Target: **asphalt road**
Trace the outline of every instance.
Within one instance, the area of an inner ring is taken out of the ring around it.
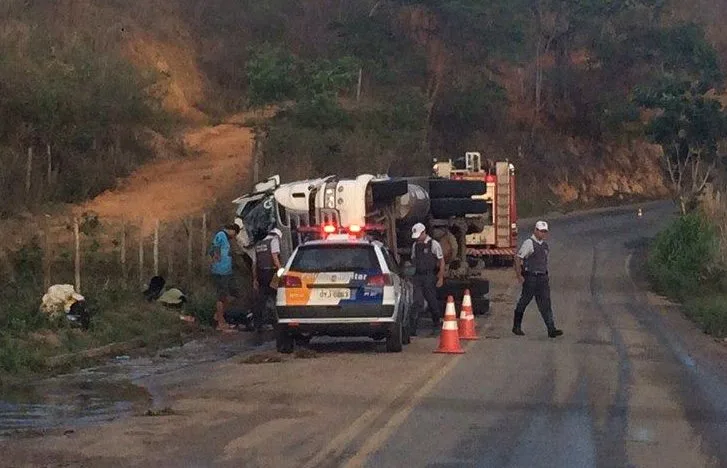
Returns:
[[[363,466],[380,467],[627,467],[684,467],[727,466],[727,351],[683,319],[675,307],[644,291],[637,270],[642,241],[660,230],[674,213],[669,204],[648,205],[640,219],[632,208],[551,219],[551,276],[556,323],[566,335],[550,340],[534,304],[526,312],[523,338],[510,334],[512,309],[519,293],[511,271],[492,271],[493,314],[478,318],[481,340],[465,344],[466,355],[433,355],[437,338],[418,337],[400,354],[385,354],[383,345],[367,341],[313,342],[310,352],[281,359],[273,351],[262,351],[149,377],[143,383],[163,392],[174,414],[157,417],[134,417],[91,428],[83,428],[0,444],[3,466],[178,466],[313,467]]]

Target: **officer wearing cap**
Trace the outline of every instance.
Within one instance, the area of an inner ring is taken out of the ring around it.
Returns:
[[[265,313],[268,300],[275,297],[277,292],[275,288],[271,287],[271,283],[277,272],[282,266],[280,258],[280,240],[282,236],[282,232],[277,228],[273,228],[265,238],[256,244],[253,273],[253,286],[256,293],[256,298],[254,310],[253,309],[255,327],[260,331],[264,325]]]
[[[522,323],[525,310],[535,296],[538,308],[547,328],[549,337],[554,338],[564,333],[555,327],[551,304],[548,265],[549,247],[546,241],[548,230],[548,224],[544,221],[538,221],[532,236],[524,241],[515,258],[515,269],[518,280],[522,285],[522,292],[514,313],[514,325],[512,331],[515,335],[523,336]]]
[[[420,222],[412,227],[412,237],[415,241],[412,247],[411,258],[416,273],[413,278],[414,290],[414,302],[411,317],[410,329],[411,335],[416,336],[419,314],[423,306],[424,299],[427,303],[432,318],[433,326],[432,334],[436,334],[442,314],[437,296],[437,288],[443,286],[445,266],[443,258],[443,251],[441,245],[427,234],[425,226]]]

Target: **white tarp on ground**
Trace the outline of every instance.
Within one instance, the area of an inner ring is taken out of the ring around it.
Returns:
[[[47,292],[42,298],[41,311],[52,316],[69,312],[72,305],[76,302],[86,300],[83,296],[75,291],[74,285],[64,284],[58,284],[50,287]]]

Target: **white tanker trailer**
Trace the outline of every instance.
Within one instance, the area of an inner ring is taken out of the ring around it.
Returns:
[[[415,223],[422,222],[428,227],[430,234],[442,244],[446,265],[445,284],[439,292],[443,303],[451,293],[457,302],[461,301],[465,288],[471,291],[475,313],[482,314],[489,310],[489,282],[483,275],[483,263],[467,258],[466,236],[482,231],[492,217],[491,206],[483,200],[474,198],[487,191],[484,181],[458,180],[436,177],[418,177],[394,178],[365,174],[354,178],[338,178],[333,176],[281,184],[277,176],[256,185],[256,192],[236,198],[238,223],[244,226],[240,238],[247,240],[246,251],[250,252],[253,244],[265,237],[271,228],[278,227],[283,233],[281,248],[283,259],[287,259],[297,245],[313,238],[319,238],[326,232],[359,232],[380,239],[395,256],[401,265],[407,265],[412,243],[410,231]]]

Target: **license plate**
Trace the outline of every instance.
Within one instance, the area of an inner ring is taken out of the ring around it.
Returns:
[[[347,300],[351,298],[351,290],[347,288],[342,288],[338,289],[318,289],[318,296],[320,299],[327,300],[333,299],[340,300]]]

